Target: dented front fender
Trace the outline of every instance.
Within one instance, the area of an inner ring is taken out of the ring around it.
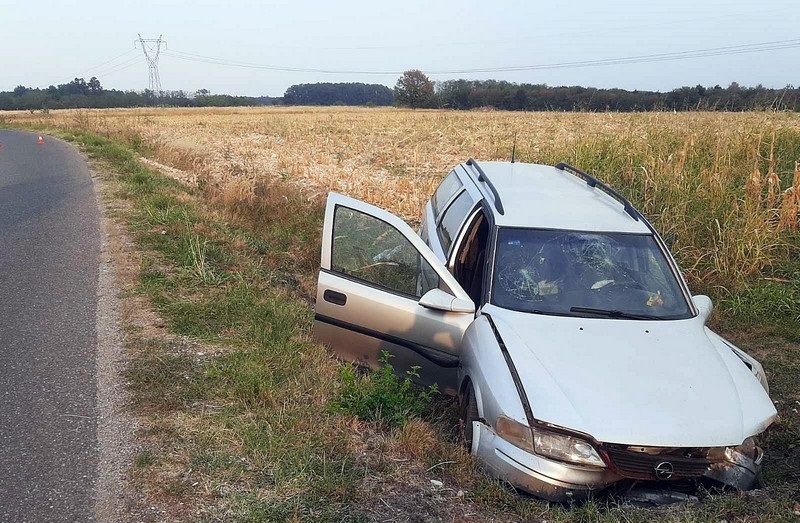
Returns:
[[[740,452],[733,448],[726,449],[726,460],[712,464],[708,471],[703,476],[721,483],[726,486],[740,490],[750,490],[756,485],[764,455],[762,450],[756,446],[755,457],[750,457]]]

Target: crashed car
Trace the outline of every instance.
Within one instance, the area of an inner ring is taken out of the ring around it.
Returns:
[[[451,170],[425,206],[419,234],[389,211],[331,192],[326,207],[314,323],[314,334],[343,359],[377,368],[383,350],[393,354],[392,364],[401,372],[418,365],[421,380],[459,397],[466,444],[484,469],[518,488],[551,501],[577,500],[613,486],[654,485],[660,488],[687,488],[708,482],[743,490],[753,487],[764,455],[753,439],[777,418],[761,364],[705,326],[713,306],[708,296],[692,296],[664,241],[649,223],[624,197],[592,176],[567,164],[552,166],[507,162],[477,162],[471,159]]]

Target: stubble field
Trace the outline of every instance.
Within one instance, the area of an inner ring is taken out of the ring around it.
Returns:
[[[287,181],[312,199],[331,189],[379,205],[411,221],[417,219],[424,203],[448,169],[472,156],[478,160],[509,159],[516,136],[517,160],[553,164],[563,160],[597,175],[625,193],[666,237],[692,284],[731,287],[768,272],[790,258],[789,236],[796,231],[800,204],[800,116],[790,113],[541,113],[422,111],[344,108],[264,108],[256,109],[154,109],[83,111],[60,111],[45,115],[16,112],[5,119],[44,127],[77,128],[129,142],[150,159],[180,171],[172,174],[206,189],[214,198],[232,205],[257,202],[273,180]]]

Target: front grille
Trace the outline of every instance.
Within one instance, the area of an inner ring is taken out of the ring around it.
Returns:
[[[711,464],[706,456],[708,449],[663,449],[663,453],[651,448],[643,452],[641,446],[638,451],[633,447],[613,445],[604,445],[602,448],[611,462],[611,466],[619,475],[627,478],[643,480],[655,480],[664,479],[657,476],[655,470],[660,463],[666,462],[670,464],[672,468],[671,480],[684,479],[702,476],[708,469]]]

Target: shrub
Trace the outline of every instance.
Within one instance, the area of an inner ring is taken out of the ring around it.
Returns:
[[[369,374],[360,375],[355,365],[348,364],[342,369],[341,376],[343,384],[338,398],[331,403],[331,409],[335,412],[353,415],[363,420],[379,422],[391,427],[403,426],[410,418],[420,416],[430,404],[434,395],[438,394],[438,388],[435,384],[427,388],[421,388],[413,383],[413,379],[418,377],[418,367],[412,367],[403,379],[398,376],[389,361],[392,355],[385,351],[380,359],[381,367]]]

